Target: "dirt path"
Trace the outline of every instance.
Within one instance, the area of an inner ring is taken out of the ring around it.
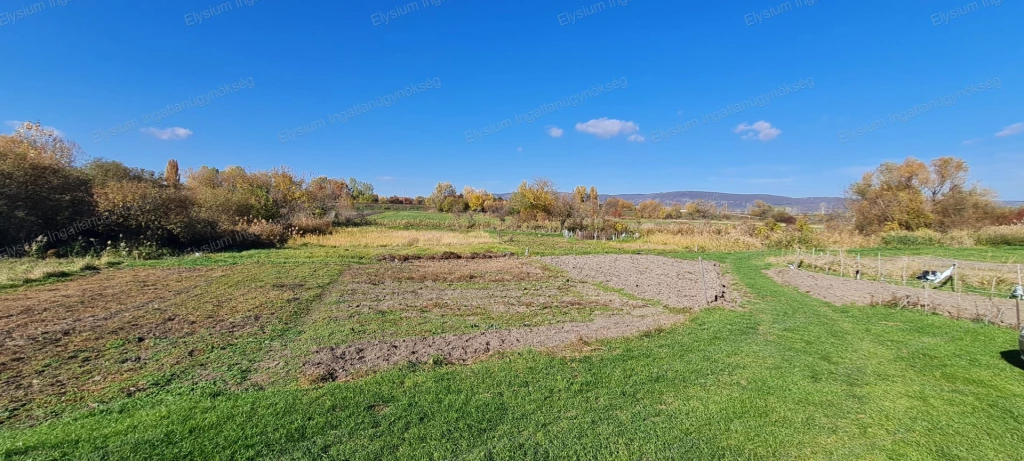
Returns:
[[[670,307],[681,308],[702,308],[708,302],[719,305],[728,304],[728,284],[721,271],[720,265],[712,261],[704,261],[704,274],[707,290],[703,291],[701,268],[698,262],[648,255],[591,255],[587,256],[564,256],[540,258],[545,262],[565,270],[573,277],[601,283],[624,290],[641,298],[658,300]]]
[[[981,320],[1007,326],[1016,325],[1014,300],[997,298],[993,299],[975,294],[959,294],[946,290],[928,290],[926,299],[925,290],[919,287],[891,285],[886,283],[845,278],[786,268],[769,269],[766,273],[777,282],[796,287],[803,292],[837,305],[859,304],[870,305],[893,304],[906,307],[921,308],[931,312],[937,312],[951,318]]]
[[[495,330],[472,334],[411,338],[389,341],[378,341],[321,349],[305,365],[305,372],[313,381],[322,382],[346,379],[361,371],[379,369],[411,362],[426,363],[436,356],[443,357],[446,363],[467,363],[492,353],[530,347],[539,349],[556,347],[575,342],[627,336],[671,325],[684,320],[686,316],[665,314],[658,308],[642,311],[634,311],[633,315],[619,315],[600,318],[593,323],[572,323],[530,328],[506,330]]]

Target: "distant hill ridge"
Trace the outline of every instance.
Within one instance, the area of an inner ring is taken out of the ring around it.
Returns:
[[[647,200],[655,200],[667,205],[675,203],[685,204],[697,200],[704,200],[713,202],[719,206],[727,206],[730,210],[739,211],[745,210],[756,201],[763,201],[773,206],[785,208],[794,213],[818,213],[823,211],[828,213],[834,210],[846,210],[846,200],[841,197],[791,197],[767,194],[739,194],[703,191],[675,191],[645,194],[601,194],[599,199],[603,202],[609,198],[614,197],[637,204]],[[1015,207],[1024,206],[1024,201],[1003,201],[1003,205]],[[512,193],[496,194],[503,198],[508,199]]]
[[[737,211],[745,209],[758,200],[763,201],[773,206],[787,208],[794,212],[827,212],[838,209],[845,209],[845,199],[841,197],[808,197],[798,198],[766,194],[738,194],[702,191],[675,191],[646,194],[624,194],[602,195],[601,200],[614,197],[631,202],[635,204],[647,200],[655,200],[664,204],[679,203],[683,204],[698,200],[710,201]]]
[[[726,206],[731,210],[743,211],[756,201],[761,200],[773,206],[787,208],[792,212],[805,213],[819,212],[823,210],[827,213],[837,209],[845,209],[845,199],[840,197],[813,197],[797,198],[766,194],[738,194],[702,191],[675,191],[646,194],[600,194],[600,201],[605,201],[609,198],[614,197],[637,204],[646,200],[655,200],[667,205],[674,203],[683,204],[698,200],[704,200],[713,202],[720,206]],[[497,195],[507,199],[512,194],[506,193]]]

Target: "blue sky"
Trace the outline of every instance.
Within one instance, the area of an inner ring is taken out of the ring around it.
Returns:
[[[807,196],[840,195],[847,184],[881,161],[954,155],[966,158],[980,181],[1008,200],[1024,200],[1024,54],[1020,24],[1024,3],[1005,1],[777,1],[691,2],[644,0],[527,0],[508,2],[453,0],[374,0],[361,2],[256,0],[192,1],[0,0],[0,40],[5,50],[0,81],[0,122],[37,119],[78,141],[88,154],[158,170],[172,157],[185,167],[238,165],[261,169],[287,164],[297,172],[371,180],[382,194],[426,195],[441,180],[506,192],[528,177],[547,176],[565,190],[579,184],[597,185],[603,194],[691,190]]]

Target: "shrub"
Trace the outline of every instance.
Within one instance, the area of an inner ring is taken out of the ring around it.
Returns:
[[[90,183],[86,176],[69,164],[61,161],[57,158],[39,154],[32,145],[12,137],[0,136],[0,247],[17,246],[30,242],[38,236],[61,230],[93,216],[94,212]]]
[[[233,238],[232,246],[237,249],[262,248],[269,248],[281,246],[287,243],[292,235],[290,231],[284,225],[270,221],[264,220],[254,220],[250,222],[244,222],[236,226]]]
[[[928,230],[919,230],[914,232],[908,231],[895,231],[886,233],[881,236],[882,244],[887,247],[898,248],[932,246],[938,245],[941,240],[941,235],[936,232]]]
[[[784,209],[779,208],[771,212],[769,219],[779,223],[781,223],[789,225],[796,224],[797,218]]]
[[[304,217],[292,221],[291,225],[294,233],[300,235],[323,235],[331,232],[333,228],[333,222],[329,219],[320,219],[309,217]]]
[[[1012,226],[996,226],[984,228],[977,233],[976,238],[978,244],[988,246],[1024,246],[1024,225],[1014,225]]]
[[[167,248],[179,248],[216,238],[219,234],[217,224],[212,220],[198,216],[194,201],[187,195],[177,190],[148,182],[114,182],[95,190],[96,202],[100,217],[98,227],[108,239],[123,241],[132,247],[157,246]]]

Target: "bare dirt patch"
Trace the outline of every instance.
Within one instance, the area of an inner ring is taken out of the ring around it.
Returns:
[[[685,316],[661,313],[656,310],[647,310],[644,315],[623,315],[603,317],[591,323],[571,323],[530,328],[506,330],[496,330],[464,335],[451,335],[360,343],[346,346],[321,349],[305,365],[304,371],[309,381],[322,382],[348,379],[362,372],[403,364],[408,362],[427,363],[440,356],[446,363],[459,363],[464,364],[493,353],[524,348],[552,348],[578,342],[626,336],[668,326],[683,320]]]
[[[442,261],[425,260],[402,264],[389,264],[361,266],[348,271],[343,277],[343,281],[369,283],[383,283],[404,281],[446,283],[473,282],[514,282],[539,281],[552,279],[552,272],[543,270],[541,265],[531,264],[526,260],[510,258],[495,259],[491,258],[475,259],[465,259],[453,258],[452,260]]]
[[[600,307],[612,310],[627,310],[647,307],[645,303],[629,300],[615,294],[604,292],[591,285],[573,280],[568,280],[542,265],[523,259],[481,259],[477,260],[422,261],[401,264],[384,264],[361,266],[349,270],[342,277],[342,283],[328,294],[328,302],[344,303],[346,312],[387,311],[400,311],[412,316],[419,312],[441,313],[454,315],[482,310],[494,313],[535,312],[542,314],[546,309],[561,310],[576,308]]]
[[[960,294],[949,291],[929,289],[927,293],[920,287],[891,285],[887,283],[844,278],[806,271],[783,268],[775,268],[766,272],[777,282],[795,287],[808,294],[837,305],[892,305],[903,307],[920,308],[930,312],[936,312],[951,318],[981,320],[1007,326],[1015,325],[1014,300],[994,298],[966,293]]]
[[[384,337],[376,341],[362,341],[342,346],[318,347],[304,365],[304,374],[308,381],[317,382],[351,379],[369,371],[410,362],[421,363],[442,359],[445,363],[467,363],[495,352],[527,348],[545,349],[570,346],[578,342],[626,336],[668,326],[684,320],[686,315],[673,315],[644,301],[632,300],[616,292],[599,289],[586,281],[597,281],[625,291],[642,299],[658,300],[662,306],[677,308],[700,308],[708,302],[721,305],[728,302],[726,281],[717,262],[704,262],[706,297],[702,285],[700,266],[697,262],[650,256],[604,255],[598,256],[542,258],[543,262],[567,271],[571,277],[536,260],[516,259],[458,260],[367,266],[352,269],[346,273],[334,299],[347,307],[334,315],[343,317],[364,310],[442,313],[446,316],[458,316],[479,308],[500,313],[541,313],[550,317],[552,311],[564,308],[585,310],[596,303],[615,307],[614,311],[595,312],[593,323],[573,322],[462,334],[446,334],[398,339]]]
[[[450,251],[445,251],[439,254],[425,255],[389,254],[381,255],[376,258],[378,261],[393,262],[426,261],[434,260],[477,259],[487,259],[510,258],[515,257],[514,253],[479,252],[463,253],[458,253]]]
[[[612,287],[624,290],[640,298],[658,300],[671,308],[702,308],[708,303],[715,305],[729,305],[729,286],[718,262],[704,261],[704,282],[699,262],[648,255],[590,255],[585,256],[563,256],[540,258],[545,262],[567,271],[572,277],[602,283]]]

